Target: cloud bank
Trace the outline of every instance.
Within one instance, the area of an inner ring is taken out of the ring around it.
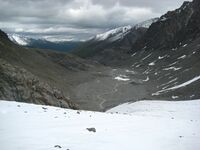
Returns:
[[[101,33],[113,28],[126,25],[133,25],[137,23],[151,18],[158,17],[169,10],[172,10],[179,7],[183,2],[183,0],[153,0],[155,1],[149,0],[0,0],[0,28],[9,33],[15,33],[28,36],[42,38],[47,38],[45,37],[69,40],[82,40],[87,39],[96,34]]]

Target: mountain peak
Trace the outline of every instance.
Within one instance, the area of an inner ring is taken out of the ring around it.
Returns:
[[[113,29],[101,34],[97,34],[93,39],[93,40],[100,41],[109,40],[107,41],[113,42],[121,39],[128,33],[129,33],[132,27],[129,25],[121,27],[120,27]]]
[[[15,43],[19,45],[25,46],[29,44],[30,43],[30,39],[24,36],[23,36],[16,34],[8,34],[9,39]]]
[[[153,18],[142,22],[135,25],[134,28],[138,29],[139,28],[149,28],[151,24],[157,21],[158,21],[159,18]]]
[[[199,19],[199,8],[195,2],[187,2],[187,1],[183,3],[181,7],[173,11],[169,11],[165,14],[160,17],[158,21],[153,24],[147,31],[144,36],[135,43],[132,48],[135,51],[139,50],[146,46],[148,50],[149,49],[166,49],[170,48],[179,47],[180,43],[184,43],[192,39],[195,39],[200,33],[199,24],[200,26]]]
[[[114,42],[120,40],[121,40],[129,33],[130,33],[132,28],[136,29],[141,28],[149,28],[150,25],[158,20],[160,18],[154,18],[147,20],[137,24],[133,26],[129,25],[116,28],[108,31],[104,33],[98,34],[94,37],[93,36],[92,40],[97,41],[103,41],[107,40],[109,42]]]

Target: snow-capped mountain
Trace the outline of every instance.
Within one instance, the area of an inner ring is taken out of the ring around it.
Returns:
[[[31,40],[30,38],[20,35],[16,34],[8,34],[9,39],[15,43],[19,45],[20,45],[24,46],[29,45],[29,44]]]
[[[121,27],[114,29],[111,30],[101,34],[97,34],[93,39],[93,40],[100,41],[109,40],[107,41],[113,42],[121,39],[128,33],[129,33],[132,27],[129,25],[127,26]]]
[[[132,28],[138,29],[139,28],[149,28],[150,25],[155,22],[158,21],[159,18],[153,18],[137,24],[133,26],[129,25],[121,27],[120,27],[113,29],[101,34],[97,34],[93,39],[92,37],[92,40],[99,41],[103,41],[105,40],[109,42],[113,42],[116,41],[121,40],[129,33],[130,33]]]
[[[107,55],[108,51],[114,47],[116,47],[119,49],[123,49],[122,52],[125,49],[131,49],[132,44],[146,32],[150,25],[158,20],[158,18],[154,18],[149,20],[148,20],[135,25],[135,26],[128,25],[126,26],[120,27],[113,29],[101,34],[98,34],[94,37],[82,44],[81,46],[74,50],[74,53],[80,56],[81,57],[89,57],[94,55],[97,54],[96,52],[103,54],[103,60],[106,56],[111,55],[113,55],[111,57],[118,51],[113,52],[108,52],[111,53]],[[106,49],[106,51],[105,52],[101,52],[104,51],[104,50]],[[118,55],[121,57],[121,54]],[[117,56],[116,59],[118,59]]]
[[[67,51],[72,49],[76,47],[80,44],[83,42],[77,41],[51,41],[47,39],[43,38],[38,39],[34,38],[32,38],[24,36],[17,34],[8,34],[9,39],[16,44],[19,45],[32,48],[33,48],[50,49],[58,51]]]

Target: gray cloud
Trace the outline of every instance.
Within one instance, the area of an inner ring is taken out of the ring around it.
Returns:
[[[95,0],[28,0],[0,0],[0,28],[4,30],[9,33],[17,33],[26,35],[30,36],[41,37],[54,37],[65,38],[71,40],[79,40],[86,39],[98,33],[100,33],[112,28],[125,25],[132,25],[144,20],[149,19],[154,17],[158,17],[167,11],[173,9],[178,8],[184,0],[153,0]]]

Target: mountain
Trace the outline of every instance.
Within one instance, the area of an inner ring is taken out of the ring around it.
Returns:
[[[54,50],[64,52],[66,52],[76,48],[77,47],[83,42],[79,41],[54,41],[56,42],[49,41],[45,39],[37,39],[31,38],[24,36],[16,34],[8,34],[9,39],[15,43],[22,46],[31,48],[35,48],[46,49]]]
[[[21,36],[17,34],[8,34],[9,39],[15,43],[19,45],[25,46],[29,45],[32,39],[24,36]]]
[[[77,48],[73,51],[71,52],[81,57],[86,58],[91,58],[100,62],[103,64],[108,64],[110,59],[113,59],[113,64],[118,60],[123,60],[124,56],[122,55],[126,55],[126,53],[131,47],[133,43],[145,33],[147,29],[153,22],[157,21],[158,18],[154,18],[149,20],[148,20],[135,25],[136,26],[131,27],[130,25],[113,29],[104,33],[100,34],[97,35],[90,40],[84,43]]]
[[[194,2],[184,2],[182,6],[174,11],[170,11],[165,14],[161,16],[159,20],[151,25],[145,34],[132,45],[132,49],[128,52],[131,56],[129,63],[131,63],[133,68],[139,70],[148,76],[149,80],[157,84],[156,88],[157,92],[151,93],[154,98],[164,97],[162,98],[168,99],[169,96],[175,99],[194,99],[200,97],[198,90],[196,90],[200,88],[200,72],[198,68],[200,67],[199,55],[200,49],[200,24],[199,20],[200,12],[200,2],[197,0],[192,1]]]
[[[96,41],[102,41],[113,42],[123,40],[126,36],[128,34],[132,31],[132,28],[134,29],[145,28],[149,28],[150,25],[158,20],[158,18],[154,18],[137,24],[133,27],[130,25],[126,26],[113,29],[101,34],[99,34],[92,38],[91,40]]]
[[[81,80],[88,81],[87,77],[90,78],[89,75],[83,76],[96,65],[89,62],[81,59],[70,54],[46,50],[25,48],[20,46],[13,43],[4,32],[0,30],[0,98],[6,100],[12,100],[40,104],[50,105],[75,109],[79,108],[77,104],[69,95],[72,84],[76,84],[74,81],[81,83]],[[78,75],[73,75],[78,71],[80,76],[82,73],[82,77],[75,77]]]
[[[136,31],[133,27],[131,30],[123,39],[115,42],[115,46],[105,47],[99,47],[90,55],[86,55],[90,59],[97,61],[107,66],[110,66],[116,68],[127,68],[127,72],[121,72],[121,76],[118,76],[117,79],[128,80],[136,87],[145,86],[145,90],[151,95],[147,94],[143,99],[163,99],[168,100],[173,99],[177,100],[198,99],[200,96],[198,89],[200,88],[200,70],[198,69],[200,66],[200,24],[200,4],[199,0],[195,0],[191,2],[184,2],[182,6],[176,10],[170,11],[163,15],[152,23],[148,29],[141,28],[141,33],[137,36],[135,35]],[[94,48],[98,44],[90,44],[85,51],[85,49],[80,50],[79,53],[85,53]],[[140,78],[139,82],[136,78]]]
[[[135,52],[135,50],[139,50],[146,46],[146,49],[158,49],[162,50],[171,48],[175,48],[179,47],[184,44],[194,40],[199,37],[200,33],[199,20],[200,20],[199,13],[200,12],[199,7],[199,1],[197,0],[192,1],[194,2],[184,2],[182,6],[180,8],[173,11],[170,11],[164,15],[160,17],[158,21],[152,24],[149,29],[141,39],[139,39],[135,44],[134,43],[132,48]]]

